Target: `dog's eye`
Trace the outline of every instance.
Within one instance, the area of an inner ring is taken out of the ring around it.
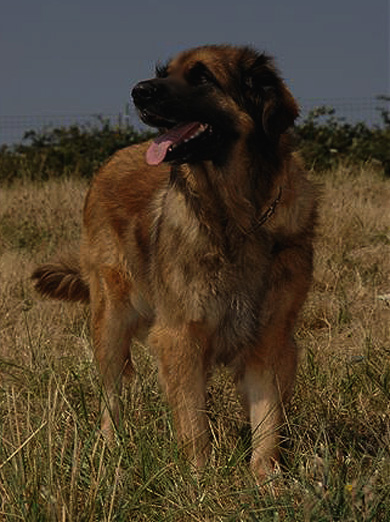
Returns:
[[[158,64],[157,63],[155,70],[155,74],[157,78],[166,78],[168,75],[168,65]]]
[[[195,86],[208,85],[208,84],[219,85],[216,79],[209,69],[201,62],[197,62],[187,73],[187,80],[191,85]]]

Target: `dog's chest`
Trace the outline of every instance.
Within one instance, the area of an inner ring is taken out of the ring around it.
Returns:
[[[232,257],[227,255],[211,241],[207,232],[201,227],[196,219],[188,215],[184,209],[177,205],[173,210],[165,211],[160,220],[154,242],[152,270],[155,292],[155,307],[164,320],[178,322],[204,322],[213,330],[224,329],[232,329],[241,337],[247,332],[254,330],[259,313],[260,304],[265,290],[267,256],[262,256],[260,251],[252,251],[244,246]]]

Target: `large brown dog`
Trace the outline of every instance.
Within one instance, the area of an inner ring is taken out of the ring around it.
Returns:
[[[121,150],[97,173],[86,199],[80,263],[56,263],[44,265],[35,271],[36,287],[42,294],[61,299],[90,301],[95,354],[108,398],[102,421],[102,429],[109,433],[119,414],[118,398],[123,374],[133,375],[130,351],[132,338],[148,328],[148,341],[157,358],[161,383],[173,411],[179,440],[194,464],[204,464],[210,449],[205,400],[207,379],[214,364],[224,363],[232,369],[244,399],[252,429],[252,467],[259,477],[264,476],[278,457],[278,429],[282,422],[281,405],[292,393],[297,363],[297,352],[292,336],[295,321],[309,288],[312,271],[312,245],[315,216],[315,193],[291,148],[289,130],[298,114],[297,105],[279,76],[271,58],[246,47],[206,46],[182,53],[163,68],[158,68],[156,78],[137,84],[131,93],[143,121],[161,130],[157,140]]]

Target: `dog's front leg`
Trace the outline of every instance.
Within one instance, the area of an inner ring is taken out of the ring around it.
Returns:
[[[282,334],[271,334],[275,330],[271,329],[269,338],[265,335],[263,341],[265,346],[261,347],[256,351],[246,361],[240,385],[251,426],[252,436],[252,449],[251,466],[253,471],[261,482],[273,470],[279,458],[280,430],[282,423],[282,411],[283,403],[290,398],[294,384],[297,361],[297,352],[294,342]]]
[[[273,372],[268,368],[253,363],[247,364],[241,384],[240,388],[243,393],[245,404],[251,427],[252,439],[252,448],[251,467],[258,479],[263,480],[273,469],[275,463],[278,459],[278,429],[281,423],[280,406],[280,400]]]
[[[203,466],[207,459],[210,449],[209,433],[205,402],[206,380],[207,369],[205,365],[207,346],[207,340],[197,325],[191,324],[176,328],[156,326],[151,330],[149,341],[158,359],[160,381],[168,401],[172,408],[179,445],[183,448],[190,461],[197,467]]]

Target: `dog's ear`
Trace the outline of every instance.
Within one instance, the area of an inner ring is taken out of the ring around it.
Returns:
[[[298,105],[287,87],[281,82],[279,86],[275,89],[270,90],[264,101],[263,108],[262,119],[263,127],[266,133],[271,136],[278,136],[284,132],[293,125],[296,118],[298,117],[299,113]]]
[[[289,90],[281,79],[277,70],[271,58],[263,54],[258,56],[247,70],[245,77],[245,82],[247,90],[247,95],[251,101],[252,108],[255,112],[254,116],[257,121],[260,121],[265,133],[270,137],[277,138],[290,127],[292,126],[299,113],[298,105]]]

